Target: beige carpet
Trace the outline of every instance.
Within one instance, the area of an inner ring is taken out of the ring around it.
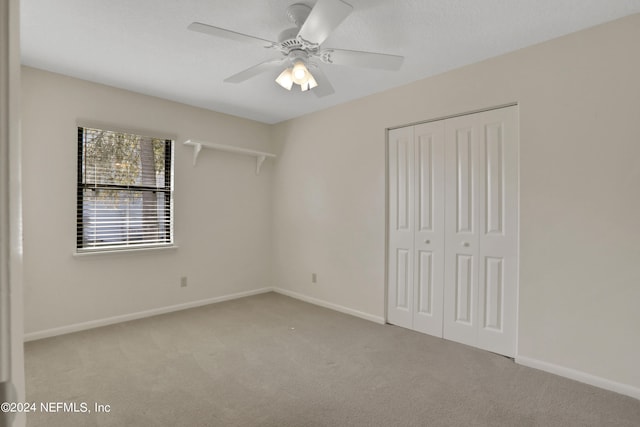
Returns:
[[[493,354],[389,325],[383,326],[271,293],[33,342],[26,343],[27,400],[31,402],[67,402],[86,403],[92,411],[95,402],[110,405],[110,413],[35,413],[28,416],[28,426],[278,426],[598,426],[640,426],[640,401],[515,364],[510,360]]]

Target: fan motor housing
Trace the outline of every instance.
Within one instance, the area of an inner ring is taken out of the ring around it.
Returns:
[[[308,17],[312,9],[310,6],[302,3],[296,3],[291,5],[287,9],[287,16],[290,22],[295,25],[295,27],[286,29],[281,32],[278,37],[278,42],[276,46],[283,54],[288,55],[295,50],[305,50],[309,53],[313,53],[306,44],[301,43],[297,36],[302,26]]]
[[[299,29],[297,28],[289,28],[284,30],[279,34],[278,39],[278,43],[282,45],[288,44],[292,44],[289,42],[296,42]]]

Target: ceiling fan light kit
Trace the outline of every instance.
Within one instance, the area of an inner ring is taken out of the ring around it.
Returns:
[[[281,72],[275,80],[283,88],[290,91],[294,83],[300,85],[302,92],[321,87],[313,92],[320,97],[335,93],[333,88],[317,63],[313,62],[314,58],[323,63],[362,67],[386,70],[396,70],[400,68],[404,58],[396,55],[337,49],[323,49],[321,46],[333,30],[339,26],[351,12],[354,7],[341,0],[318,0],[313,8],[301,3],[292,4],[287,10],[288,19],[297,27],[287,29],[281,32],[276,42],[197,22],[190,24],[187,29],[213,36],[252,44],[277,50],[286,58],[268,60],[228,77],[223,81],[231,83],[240,83],[260,74],[285,65],[285,70]],[[313,66],[315,77],[309,70],[309,66]]]
[[[318,84],[314,77],[306,66],[303,60],[299,59],[295,61],[293,66],[284,70],[275,80],[279,85],[285,89],[290,90],[293,86],[294,83],[300,86],[302,91],[306,91],[314,88],[318,86]]]
[[[318,86],[317,82],[313,76],[302,61],[296,61],[293,67],[285,69],[275,80],[280,86],[288,90],[292,88],[294,83],[300,85],[302,91],[306,91]]]

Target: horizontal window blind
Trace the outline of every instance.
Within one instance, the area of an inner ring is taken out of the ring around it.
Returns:
[[[77,228],[77,251],[93,251],[173,245],[173,141],[119,132],[82,127],[78,127]]]

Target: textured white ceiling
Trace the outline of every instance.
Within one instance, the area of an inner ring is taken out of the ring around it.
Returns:
[[[335,105],[618,18],[640,12],[640,0],[346,0],[355,9],[322,46],[403,55],[406,61],[398,72],[367,70],[323,64],[323,69],[335,88],[335,94],[320,99],[310,92],[286,91],[273,82],[279,71],[263,74],[240,84],[224,83],[223,79],[273,56],[275,51],[188,31],[187,26],[194,20],[275,41],[279,32],[292,26],[286,18],[286,10],[293,0],[21,0],[22,62],[26,65],[209,109],[269,123],[274,123]],[[298,1],[312,6],[316,1]]]

